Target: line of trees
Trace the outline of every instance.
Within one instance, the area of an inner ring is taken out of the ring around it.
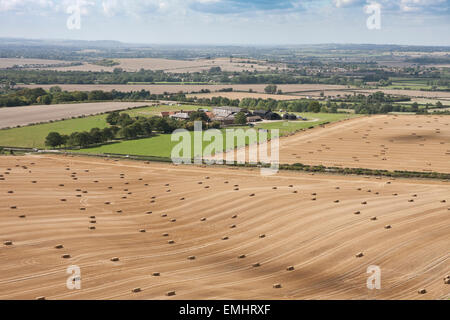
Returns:
[[[120,100],[147,100],[158,99],[157,95],[153,95],[148,91],[144,90],[133,92],[121,92],[114,90],[108,92],[100,90],[95,90],[87,92],[77,91],[70,92],[68,91],[63,91],[59,86],[54,86],[47,91],[41,88],[13,90],[6,94],[0,95],[0,107],[6,107],[23,106],[37,104],[55,104],[71,102],[105,101]]]

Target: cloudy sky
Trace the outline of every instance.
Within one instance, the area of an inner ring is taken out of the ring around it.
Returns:
[[[16,37],[54,39],[111,40],[140,43],[187,44],[292,44],[337,43],[415,44],[420,45],[450,45],[450,0],[272,0],[125,0],[0,0],[0,37]],[[380,29],[368,29],[367,20],[375,12],[368,10],[378,3],[381,12]],[[80,29],[68,28],[67,19],[72,28],[77,25],[77,12],[80,13]]]

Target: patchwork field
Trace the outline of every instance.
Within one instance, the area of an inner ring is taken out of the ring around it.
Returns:
[[[434,171],[450,174],[450,116],[380,115],[350,120],[345,122],[330,125],[325,128],[319,128],[281,139],[280,154],[281,163],[298,163],[329,166],[366,168],[375,169],[417,171],[421,172]]]
[[[214,67],[220,67],[223,71],[236,72],[257,70],[260,71],[266,71],[271,69],[275,70],[277,67],[282,70],[287,67],[283,64],[271,64],[264,61],[261,61],[249,59],[240,59],[234,58],[231,60],[228,58],[204,59],[186,60],[161,59],[157,58],[126,58],[124,59],[112,59],[119,64],[117,65],[109,67],[86,63],[80,66],[76,66],[56,68],[51,68],[60,71],[112,71],[116,68],[121,68],[126,71],[135,72],[142,69],[149,70],[160,70],[173,73],[183,73],[207,71]]]
[[[269,177],[261,177],[258,170],[187,167],[126,161],[115,162],[92,158],[52,156],[25,156],[21,157],[0,157],[0,299],[215,299],[450,299],[450,289],[443,281],[450,269],[448,245],[450,232],[449,201],[450,187],[449,182],[402,180],[283,173]],[[368,268],[371,264],[381,268],[381,290],[369,291],[366,286]],[[67,267],[76,265],[80,268],[81,291],[66,289]]]

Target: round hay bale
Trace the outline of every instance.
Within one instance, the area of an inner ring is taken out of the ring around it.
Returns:
[[[96,227],[95,226],[91,226],[90,228],[89,226],[89,230],[96,230]]]
[[[131,290],[133,291],[131,292],[136,293],[140,293],[142,291],[141,288],[135,288]]]
[[[365,255],[361,252],[359,253],[357,253],[356,256],[357,258],[361,258]]]
[[[174,240],[170,240],[169,239],[168,244],[175,244],[175,241]]]
[[[62,249],[65,247],[61,244],[57,245],[56,244],[55,249]]]
[[[253,267],[257,268],[255,267],[259,267],[262,265],[259,263],[255,263],[251,266]]]
[[[20,215],[19,218],[24,219],[26,218],[26,215]]]
[[[139,232],[142,233],[146,233],[146,230],[144,229],[140,229]]]
[[[207,221],[207,218],[204,217],[202,218],[201,219],[202,222]]]
[[[238,255],[238,259],[242,259],[246,258],[246,255],[244,254],[239,256]]]
[[[171,222],[174,223],[178,220],[175,219],[172,219]]]
[[[444,279],[444,283],[446,284],[450,284],[450,275],[446,276]]]
[[[17,209],[17,206],[11,206],[10,209],[15,210]]]
[[[62,255],[62,258],[65,259],[70,259],[71,257],[71,255],[69,254],[66,254]]]
[[[231,224],[230,229],[233,229],[237,227],[236,225],[232,225]]]
[[[154,272],[153,274],[152,272],[152,276],[157,277],[161,276],[162,275],[158,272]]]
[[[167,237],[170,235],[167,233],[163,233],[162,235],[163,237]]]
[[[188,260],[194,260],[197,258],[194,256],[190,256],[189,255]]]
[[[387,225],[383,228],[387,229],[391,229],[393,227],[391,225]]]
[[[262,235],[259,235],[260,240],[261,239],[266,238],[266,235],[264,234],[260,234]]]
[[[45,301],[46,299],[46,297],[42,296],[38,296],[40,297],[36,297],[35,300],[40,301]]]
[[[118,262],[120,259],[118,257],[114,257],[109,260],[112,262]]]
[[[229,240],[229,237],[227,236],[223,236],[225,237],[222,237],[223,242],[224,241]]]
[[[176,294],[176,292],[174,291],[170,291],[166,293],[167,294],[165,295],[170,297],[171,296],[175,296]]]
[[[13,244],[13,242],[11,241],[5,241],[4,244],[6,246],[12,246]]]
[[[237,219],[238,217],[238,215],[234,215],[233,214],[232,219]]]
[[[362,213],[359,211],[354,212],[355,215],[360,215]]]
[[[282,285],[280,284],[274,284],[273,287],[274,289],[278,289],[282,288]]]
[[[13,191],[8,191],[8,194],[13,194],[15,192]]]
[[[289,271],[294,271],[295,269],[295,267],[293,266],[289,266],[289,268],[288,266],[286,270]]]
[[[377,219],[377,217],[371,217],[370,220],[372,221],[376,221]]]

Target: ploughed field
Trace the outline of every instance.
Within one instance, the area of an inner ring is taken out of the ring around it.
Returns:
[[[450,271],[450,183],[441,181],[365,178],[286,172],[264,177],[255,169],[235,169],[223,167],[200,167],[76,157],[42,156],[0,157],[0,299],[195,299],[450,299],[450,288],[444,279]],[[366,286],[368,267],[373,265],[381,267],[381,291],[369,291]],[[81,268],[81,290],[66,289],[67,268],[74,265]]]
[[[332,124],[328,126],[314,129],[281,139],[280,144],[280,162],[288,164],[299,163],[313,165],[323,165],[329,167],[344,167],[410,171],[450,173],[450,116],[396,115],[378,115]]]

